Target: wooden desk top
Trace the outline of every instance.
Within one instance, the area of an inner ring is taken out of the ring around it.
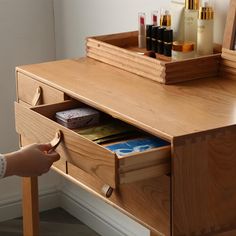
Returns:
[[[122,70],[99,62],[89,58],[83,58],[76,60],[66,60],[50,62],[39,64],[22,66],[17,68],[17,71],[24,73],[58,89],[63,91],[69,95],[110,114],[118,118],[134,125],[153,134],[171,141],[174,137],[191,134],[197,132],[220,128],[236,124],[236,81],[220,78],[212,78],[192,81],[174,85],[165,85],[159,84]]]

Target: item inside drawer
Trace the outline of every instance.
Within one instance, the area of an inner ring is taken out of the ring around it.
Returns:
[[[119,157],[129,155],[135,153],[143,152],[151,149],[156,148],[167,146],[169,145],[169,143],[161,139],[154,137],[153,137],[146,135],[147,136],[142,136],[140,137],[127,140],[109,144],[105,145],[104,147],[115,153]]]
[[[96,143],[101,145],[107,149],[114,153],[119,157],[137,153],[146,151],[155,148],[163,147],[170,145],[167,141],[151,136],[136,128],[112,117],[106,114],[91,107],[79,104],[78,103],[78,107],[74,108],[56,112],[55,116],[55,120],[60,124],[66,127],[71,129],[75,132],[84,137]]]

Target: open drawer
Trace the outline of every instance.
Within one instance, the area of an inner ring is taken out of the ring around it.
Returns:
[[[19,134],[34,142],[49,142],[55,135],[56,131],[60,130],[63,137],[62,141],[57,149],[62,158],[80,168],[93,176],[98,178],[104,182],[107,185],[113,188],[117,188],[119,184],[132,182],[154,177],[170,173],[170,160],[171,150],[170,145],[151,149],[146,151],[119,157],[115,153],[96,143],[61,125],[55,121],[55,112],[66,110],[77,107],[84,106],[83,104],[72,100],[71,100],[49,105],[43,105],[31,108],[27,108],[18,103],[15,103],[16,129]]]

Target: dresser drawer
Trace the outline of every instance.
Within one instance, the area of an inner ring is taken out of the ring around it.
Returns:
[[[56,112],[82,106],[83,104],[71,100],[60,103],[27,108],[18,103],[15,103],[16,129],[19,134],[34,142],[48,142],[52,140],[58,130],[60,130],[63,136],[62,141],[57,148],[62,158],[101,180],[106,184],[114,188],[118,187],[119,184],[132,182],[159,176],[170,173],[170,161],[171,149],[170,145],[152,149],[142,152],[121,157],[118,157],[115,153],[96,143],[61,125],[54,121]]]
[[[19,72],[17,74],[17,88],[18,98],[19,102],[25,103],[31,106],[33,106],[43,104],[49,104],[57,102],[61,102],[65,100],[65,96],[64,93],[51,87],[40,82],[30,77]]]

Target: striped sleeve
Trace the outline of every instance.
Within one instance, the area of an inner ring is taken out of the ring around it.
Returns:
[[[7,164],[6,159],[4,155],[0,154],[0,179],[4,177],[5,176]]]

